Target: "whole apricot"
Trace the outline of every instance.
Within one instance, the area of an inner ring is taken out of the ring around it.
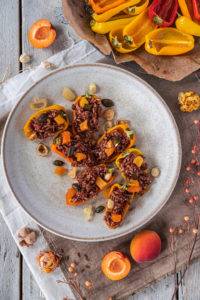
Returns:
[[[104,257],[101,265],[102,271],[107,278],[114,281],[123,279],[124,278],[128,275],[131,269],[131,267],[130,260],[121,252],[117,251],[113,251],[108,253],[104,256]]]
[[[144,230],[135,235],[131,242],[130,247],[130,252],[132,257],[135,261],[139,263],[147,261],[150,261],[154,259],[160,254],[161,250],[161,240],[159,236],[155,231],[148,230]]]

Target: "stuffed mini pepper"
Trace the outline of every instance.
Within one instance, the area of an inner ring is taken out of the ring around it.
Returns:
[[[76,101],[75,102],[72,106],[73,119],[72,122],[74,132],[81,134],[88,132],[94,132],[98,130],[99,128],[99,119],[101,111],[101,99],[94,95],[85,95],[83,96],[77,97]]]
[[[104,219],[107,226],[113,229],[121,225],[130,207],[132,195],[132,193],[128,192],[127,188],[123,186],[118,184],[113,184],[108,195],[109,199],[107,199],[106,209]]]
[[[66,204],[72,206],[77,206],[84,203],[84,202],[97,196],[97,194],[105,189],[113,180],[115,176],[114,173],[114,169],[102,164],[102,165],[92,167],[88,167],[86,168],[77,175],[77,182],[73,184],[73,186],[67,191],[66,196]]]
[[[152,178],[149,172],[148,167],[142,152],[138,149],[134,148],[131,148],[122,153],[117,159],[116,161],[116,165],[120,171],[122,175],[126,180],[129,184],[129,186],[128,190],[133,193],[138,193],[143,194],[148,188],[152,182]]]
[[[68,128],[69,122],[67,116],[66,111],[64,107],[59,105],[53,105],[46,108],[42,109],[35,113],[29,118],[24,127],[24,133],[25,135],[28,139],[33,140],[37,139],[42,140],[55,135],[64,130]]]
[[[58,135],[54,138],[53,143],[51,147],[51,150],[64,158],[70,163],[74,166],[79,166],[94,165],[95,163],[94,154],[93,156],[92,148],[93,146],[91,142],[88,142],[80,138],[79,134],[74,136],[68,131],[63,131]]]
[[[121,124],[116,126],[115,126],[110,129],[98,140],[97,145],[95,152],[95,155],[98,161],[102,163],[105,162],[109,162],[115,160],[118,155],[135,144],[136,140],[136,138],[134,132],[129,130],[128,124]]]

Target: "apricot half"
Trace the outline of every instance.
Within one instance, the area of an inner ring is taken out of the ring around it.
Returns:
[[[130,252],[132,257],[135,261],[139,263],[147,261],[150,261],[154,259],[160,254],[161,250],[161,240],[159,236],[156,232],[149,230],[144,230],[135,235],[131,242],[130,247]]]
[[[107,278],[114,281],[123,279],[124,278],[128,275],[131,269],[131,265],[129,260],[122,252],[116,251],[112,251],[105,255],[102,261],[102,263],[101,265],[102,271]]]
[[[29,30],[28,35],[28,39],[31,45],[35,48],[46,48],[50,46],[55,40],[56,36],[56,32],[54,28],[53,30],[52,24],[46,19],[41,19],[32,24],[32,25]]]

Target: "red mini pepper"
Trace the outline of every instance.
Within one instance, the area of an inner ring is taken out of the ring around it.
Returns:
[[[192,0],[193,8],[194,16],[196,20],[200,21],[200,1],[198,0]]]
[[[177,15],[178,7],[178,0],[154,0],[150,6],[149,9],[149,16],[152,21],[157,25],[163,27],[170,27],[174,22]]]

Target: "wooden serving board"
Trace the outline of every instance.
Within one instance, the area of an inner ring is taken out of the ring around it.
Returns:
[[[160,256],[155,261],[138,265],[131,258],[132,264],[132,271],[126,279],[118,282],[113,282],[107,279],[102,275],[100,266],[102,257],[109,251],[114,250],[119,250],[125,252],[130,258],[129,247],[130,241],[134,234],[129,235],[112,241],[93,243],[89,243],[77,242],[65,239],[43,230],[44,235],[51,248],[56,251],[63,250],[62,270],[67,281],[71,276],[67,269],[71,262],[77,263],[77,281],[80,285],[81,293],[86,299],[99,300],[104,300],[114,296],[114,299],[120,299],[135,292],[160,279],[164,276],[175,271],[175,259],[176,261],[176,272],[187,263],[193,237],[190,233],[178,237],[174,253],[172,250],[170,241],[171,237],[168,232],[170,226],[183,224],[183,215],[190,215],[192,219],[193,210],[185,204],[185,195],[183,191],[183,180],[186,175],[185,165],[191,158],[191,150],[195,136],[195,127],[192,122],[199,117],[199,112],[189,113],[184,113],[180,112],[177,101],[177,96],[180,91],[190,90],[194,90],[200,93],[200,87],[197,73],[189,76],[187,79],[174,83],[145,74],[141,69],[128,63],[124,67],[131,70],[147,81],[159,92],[170,108],[175,118],[180,131],[183,151],[183,156],[182,167],[177,185],[171,197],[168,202],[158,215],[145,228],[156,230],[160,235],[162,239],[162,251]],[[198,238],[192,258],[193,259],[200,257],[200,241]],[[94,286],[91,290],[87,290],[84,286],[85,280],[90,280]],[[196,184],[194,193],[200,194],[200,186]],[[81,299],[78,295],[76,299]]]

